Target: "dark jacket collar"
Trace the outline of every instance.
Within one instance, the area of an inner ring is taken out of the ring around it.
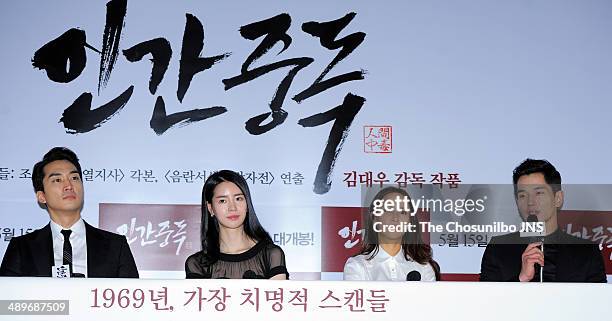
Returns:
[[[50,224],[48,224],[41,229],[34,235],[33,235],[31,251],[35,262],[36,262],[36,274],[40,276],[51,276],[51,268],[54,264],[53,245],[52,235],[51,230]]]
[[[106,266],[110,244],[108,237],[100,230],[92,226],[85,222],[86,231],[87,253],[87,263],[88,277],[103,277],[106,273]]]

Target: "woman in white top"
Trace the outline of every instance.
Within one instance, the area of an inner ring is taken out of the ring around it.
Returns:
[[[431,246],[423,243],[416,215],[409,215],[414,211],[409,201],[408,203],[410,211],[386,211],[375,216],[375,202],[379,210],[382,201],[387,200],[395,201],[399,196],[402,200],[406,197],[410,199],[408,194],[405,190],[395,187],[387,187],[377,193],[369,207],[369,211],[365,217],[365,233],[362,240],[362,249],[360,253],[348,259],[344,267],[344,280],[397,281],[435,281],[440,279],[440,269],[438,264],[433,260]],[[398,225],[403,223],[410,223],[416,227],[414,232],[391,232],[380,229],[385,226]]]

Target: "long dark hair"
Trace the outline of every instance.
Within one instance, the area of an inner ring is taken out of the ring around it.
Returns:
[[[247,182],[241,175],[233,171],[227,170],[221,170],[209,176],[205,182],[202,190],[201,213],[201,247],[203,254],[203,265],[210,265],[214,263],[218,260],[220,251],[219,234],[219,223],[215,215],[211,217],[208,208],[207,203],[211,203],[214,195],[214,190],[216,186],[223,182],[230,182],[236,184],[240,189],[244,195],[247,205],[247,211],[243,226],[246,235],[256,242],[263,241],[268,241],[272,244],[272,239],[266,230],[260,224],[255,212]]]
[[[411,212],[410,219],[410,223],[417,226],[416,232],[405,232],[402,237],[402,250],[406,260],[413,260],[421,264],[429,263],[432,267],[435,273],[436,280],[440,280],[440,268],[437,262],[433,258],[432,250],[430,245],[424,243],[416,215],[411,215],[414,211],[410,202],[409,204]],[[378,254],[379,248],[379,239],[378,234],[373,227],[374,219],[373,221],[374,203],[377,200],[383,200],[386,195],[393,193],[397,193],[410,198],[409,194],[406,190],[396,187],[387,187],[380,190],[373,198],[368,209],[363,214],[363,220],[365,227],[365,234],[363,235],[362,250],[356,255],[370,255],[366,260],[371,260]]]

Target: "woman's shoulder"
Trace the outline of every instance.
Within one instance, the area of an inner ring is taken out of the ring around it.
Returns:
[[[275,244],[269,240],[263,240],[258,242],[256,246],[260,246],[261,248],[259,252],[261,253],[271,261],[278,262],[276,261],[284,262],[281,264],[285,265],[285,251],[279,246]]]
[[[287,271],[286,266],[285,255],[281,247],[268,240],[258,242],[257,246],[261,246],[263,250],[260,251],[265,259],[263,260],[265,268],[268,271],[265,277],[270,278],[279,274],[285,274],[287,279],[289,279],[289,274]]]
[[[201,251],[193,254],[188,257],[185,262],[185,270],[187,279],[196,278],[210,278],[210,274],[206,271],[208,271],[204,263],[204,253]]]
[[[343,280],[368,280],[369,276],[367,271],[368,269],[368,259],[369,255],[360,254],[360,255],[353,256],[348,258],[344,266],[343,273]]]
[[[190,255],[186,260],[186,262],[200,262],[204,255],[203,251],[199,251],[195,253]]]
[[[280,254],[284,255],[284,252],[281,247],[268,240],[263,240],[258,242],[255,246],[260,248],[260,252],[262,250],[270,254]]]
[[[368,257],[369,259],[370,255],[363,254],[359,254],[354,256],[349,257],[345,263],[345,267],[350,266],[361,266],[366,267],[368,262],[369,262]]]
[[[433,267],[432,266],[429,262],[421,263],[416,261],[412,261],[412,265],[420,267],[423,270],[429,270],[433,271]]]

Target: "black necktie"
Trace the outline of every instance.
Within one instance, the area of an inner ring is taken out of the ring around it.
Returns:
[[[63,250],[63,265],[68,265],[70,266],[70,270],[72,270],[72,247],[69,238],[72,232],[71,230],[62,230],[61,233],[62,233],[64,237]]]

